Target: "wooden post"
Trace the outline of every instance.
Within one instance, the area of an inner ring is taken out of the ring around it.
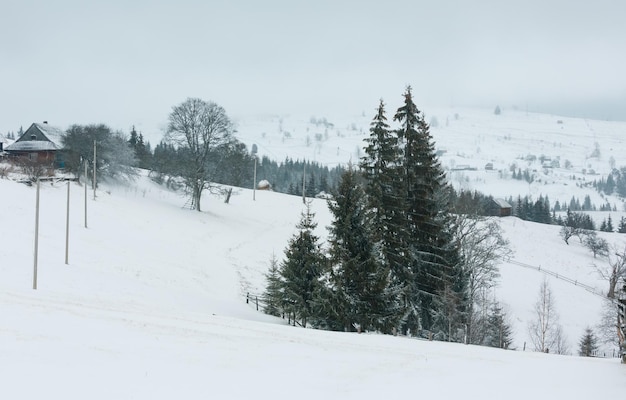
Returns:
[[[255,195],[257,183],[256,182],[256,176],[257,162],[257,158],[255,154],[254,162],[254,166],[253,183],[253,202],[255,199]]]
[[[96,140],[94,140],[94,151],[93,170],[93,196],[95,201],[96,195],[96,185],[97,187],[96,176],[97,165],[96,156]]]
[[[68,179],[67,184],[67,197],[66,218],[66,236],[65,257],[65,265],[69,264],[69,224],[70,202],[70,182]]]
[[[85,160],[85,171],[84,192],[84,227],[87,228],[87,200],[88,194],[87,196],[88,190],[87,188],[88,184],[88,177],[87,160]]]
[[[34,264],[33,285],[33,289],[36,290],[37,288],[37,284],[38,250],[38,243],[39,221],[39,209],[40,187],[40,182],[38,177],[37,181],[36,194],[36,207],[35,230],[34,253]]]
[[[306,164],[304,161],[303,173],[302,192],[302,196],[303,204],[306,204],[305,189],[305,182],[306,176],[305,178],[306,168]]]
[[[257,312],[259,309],[259,307],[258,296],[255,296],[256,308]]]

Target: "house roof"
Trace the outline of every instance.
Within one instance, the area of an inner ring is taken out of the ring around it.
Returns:
[[[62,149],[62,137],[65,133],[61,129],[51,126],[46,123],[33,123],[14,143],[6,147],[5,151],[23,152],[46,151],[54,151]]]
[[[512,208],[512,207],[508,202],[503,199],[499,198],[495,198],[494,201],[499,207],[504,208]]]

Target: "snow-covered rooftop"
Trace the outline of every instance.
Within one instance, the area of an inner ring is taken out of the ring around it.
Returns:
[[[66,133],[61,129],[50,125],[46,123],[34,123],[35,126],[52,142],[56,145],[58,149],[62,148],[62,138]]]
[[[65,133],[59,128],[51,126],[46,123],[33,123],[19,139],[5,148],[8,151],[14,151],[18,152],[23,151],[27,152],[42,151],[54,151],[62,149],[62,137]],[[31,139],[31,135],[35,135],[36,139]],[[39,131],[41,135],[35,133]]]

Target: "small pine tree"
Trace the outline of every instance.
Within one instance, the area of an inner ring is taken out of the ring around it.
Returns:
[[[500,115],[501,114],[501,110],[498,104],[494,110],[494,114],[496,115]]]
[[[587,327],[579,343],[579,355],[585,357],[594,357],[598,349],[598,339],[593,330],[589,327]]]
[[[482,345],[507,349],[512,342],[512,328],[507,319],[507,316],[503,308],[498,302],[494,302],[491,308],[490,314],[487,318],[486,334]]]
[[[318,243],[319,239],[313,232],[317,225],[314,221],[314,214],[311,210],[311,203],[307,202],[306,207],[297,226],[298,231],[291,239],[285,252],[285,259],[281,265],[280,274],[284,282],[284,292],[287,311],[293,315],[294,319],[300,319],[303,327],[307,326],[308,319],[312,314],[313,297],[319,285],[319,279],[324,270],[325,260]]]
[[[281,316],[283,312],[285,300],[284,299],[284,283],[281,278],[277,259],[274,253],[270,261],[270,267],[265,276],[267,283],[266,289],[264,294],[265,304],[264,312],[270,315],[277,316]]]
[[[626,233],[626,219],[623,215],[620,220],[620,222],[618,228],[618,233]]]

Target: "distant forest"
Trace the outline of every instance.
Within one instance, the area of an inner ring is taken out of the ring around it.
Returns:
[[[257,159],[256,172],[256,181],[266,180],[270,183],[272,191],[295,195],[302,195],[303,181],[307,197],[314,197],[320,193],[329,193],[332,188],[337,186],[341,176],[346,170],[343,166],[338,165],[331,168],[316,162],[287,158],[281,162],[274,161],[265,156]],[[255,160],[243,143],[236,141],[217,149],[212,159],[216,161],[209,166],[211,181],[221,184],[249,188],[253,187]],[[171,145],[161,142],[155,148],[150,168],[160,180],[165,176],[179,176],[185,163],[180,161],[188,157],[184,148],[178,149]]]

